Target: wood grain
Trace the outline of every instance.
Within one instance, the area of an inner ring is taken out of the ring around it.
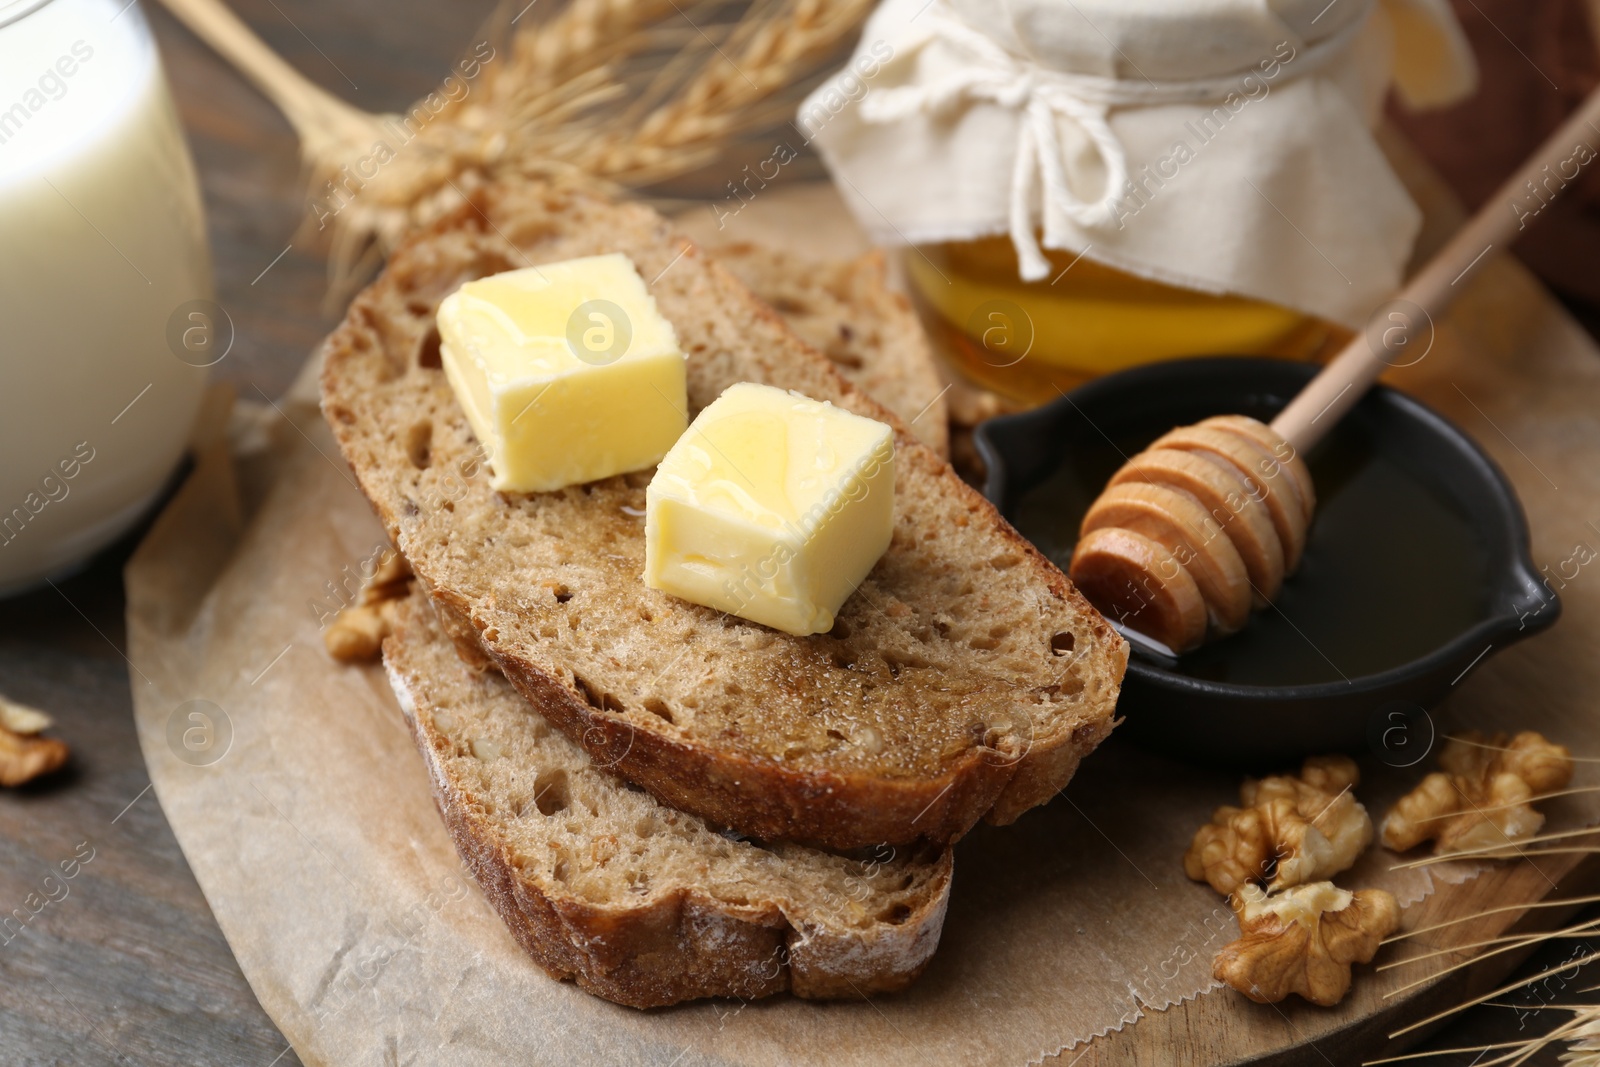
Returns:
[[[0,946],[0,1061],[7,1063],[298,1064],[240,974],[151,794],[133,734],[123,641],[120,569],[137,532],[70,581],[10,600],[0,623],[0,692],[51,709],[76,752],[68,772],[46,785],[0,794],[0,909],[20,908],[84,841],[95,850],[64,898],[41,909],[23,931]],[[251,398],[282,393],[311,349],[338,318],[338,309],[322,307],[326,271],[315,244],[297,239],[306,209],[293,135],[270,105],[161,11],[147,6],[201,175],[220,300],[234,318],[239,341],[215,372]],[[431,88],[493,2],[235,0],[234,9],[289,61],[323,86],[368,109],[397,108]],[[1062,1056],[1062,1063],[1119,1063],[1234,1062],[1253,1053],[1245,1031],[1312,1027],[1308,1011],[1273,1024],[1270,1010],[1208,996],[1138,1024],[1131,1043],[1118,1036]],[[1278,1056],[1275,1062],[1352,1063],[1362,1041],[1391,1024],[1382,1021],[1321,1027],[1312,1046]],[[1487,895],[1535,892],[1536,876],[1507,869],[1480,883]],[[1460,1025],[1493,1041],[1516,1036],[1514,1028],[1479,1026],[1487,1008]],[[1433,995],[1442,1004],[1463,991],[1444,988]],[[1407,1017],[1436,1001],[1407,1003]],[[1590,875],[1568,875],[1573,893]],[[1460,1044],[1447,1029],[1438,1041]]]
[[[0,938],[0,1062],[35,1064],[237,1064],[243,1067],[289,1067],[300,1062],[258,1004],[226,945],[148,785],[131,720],[128,665],[123,658],[122,564],[143,531],[135,531],[75,577],[8,601],[0,623],[0,692],[51,711],[75,753],[67,770],[49,782],[0,794],[0,918],[15,908],[31,918],[20,934],[7,926]],[[214,373],[253,399],[280,394],[339,314],[322,306],[326,272],[318,250],[295,233],[308,212],[301,186],[297,147],[286,123],[269,104],[155,5],[142,5],[152,24],[200,174],[219,298],[234,320],[238,341]],[[483,0],[445,5],[411,0],[318,4],[305,0],[243,0],[232,5],[274,48],[321,85],[369,108],[397,107],[428,91],[493,3]],[[86,841],[94,856],[71,881],[60,879],[59,864]],[[29,895],[61,897],[30,916]]]
[[[1142,1067],[1147,1064],[1200,1063],[1211,1065],[1356,1064],[1368,1059],[1399,1054],[1444,1024],[1392,1040],[1389,1034],[1497,987],[1530,952],[1509,953],[1403,995],[1389,996],[1394,990],[1473,955],[1463,952],[1380,973],[1360,966],[1349,998],[1335,1009],[1321,1009],[1294,999],[1279,1005],[1257,1005],[1225,989],[1205,995],[1170,1010],[1145,1016],[1137,1025],[1046,1061],[1089,1067]],[[1414,929],[1513,902],[1590,895],[1600,886],[1600,865],[1560,857],[1533,863],[1501,866],[1456,889],[1439,892],[1406,912],[1404,929]],[[1578,909],[1549,908],[1526,912],[1507,912],[1420,936],[1385,950],[1377,963],[1515,932],[1555,928]],[[1447,1036],[1439,1047],[1449,1047],[1455,1042]],[[1516,1039],[1513,1031],[1499,1040]]]
[[[299,1064],[288,1045],[257,1004],[214,921],[151,791],[132,726],[127,663],[65,598],[112,626],[121,609],[109,613],[96,590],[117,588],[119,566],[112,556],[75,581],[9,602],[11,621],[0,634],[0,692],[50,711],[57,718],[56,734],[69,739],[75,752],[67,770],[53,779],[0,795],[0,1059],[7,1063],[193,1063]]]

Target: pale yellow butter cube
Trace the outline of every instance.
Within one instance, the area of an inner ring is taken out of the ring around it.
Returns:
[[[658,462],[686,427],[685,362],[672,327],[662,315],[629,257],[615,253],[515,270],[466,283],[442,302],[437,315],[442,366],[475,434],[487,452],[493,488],[504,491],[547,491],[649,467]]]
[[[895,473],[891,427],[819,401],[762,384],[734,384],[702,412],[661,462],[647,490],[645,582],[650,587],[799,636],[831,630],[836,612],[887,549],[892,532]]]

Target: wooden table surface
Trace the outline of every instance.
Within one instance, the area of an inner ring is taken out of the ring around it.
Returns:
[[[235,1064],[262,1067],[300,1062],[257,1003],[226,945],[152,794],[135,739],[123,642],[121,566],[137,540],[136,532],[70,579],[10,600],[0,620],[0,693],[51,710],[75,752],[68,771],[45,783],[0,794],[0,903],[7,909],[25,900],[62,859],[90,857],[64,897],[44,907],[20,934],[0,935],[0,1062],[34,1064]],[[325,265],[316,250],[295,237],[307,209],[292,132],[269,104],[155,5],[146,4],[200,171],[215,261],[218,299],[234,319],[237,341],[215,373],[248,397],[280,394],[338,315],[323,306]],[[264,39],[316,82],[369,110],[399,109],[432,88],[493,0],[424,3],[419,0],[234,0],[233,7]],[[1515,1039],[1530,1020],[1485,1008],[1438,1036],[1432,1047]],[[1469,1063],[1471,1056],[1432,1061]]]

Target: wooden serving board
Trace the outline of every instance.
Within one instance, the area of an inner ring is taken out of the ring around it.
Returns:
[[[1438,408],[1466,429],[1494,456],[1518,490],[1529,516],[1535,563],[1555,569],[1581,544],[1600,550],[1600,419],[1600,348],[1515,260],[1501,258],[1438,324],[1434,350],[1419,364],[1384,378]],[[1084,1065],[1315,1062],[1342,1064],[1399,1053],[1439,1025],[1390,1039],[1389,1034],[1495,987],[1528,953],[1508,951],[1434,982],[1404,988],[1471,956],[1462,951],[1380,973],[1360,973],[1351,996],[1336,1009],[1318,1009],[1295,1000],[1280,1006],[1259,1006],[1226,990],[1213,991],[1167,1009],[1143,1014],[1136,1023],[1058,1052],[1047,1061]],[[1592,636],[1600,632],[1600,578],[1581,573],[1560,589],[1565,615],[1551,632],[1487,661],[1436,714],[1441,733],[1457,722],[1515,731],[1533,718],[1555,723],[1549,731],[1579,754],[1600,756],[1600,718],[1588,713],[1600,685],[1600,665],[1592,651]],[[821,258],[867,247],[830,188],[783,190],[750,204],[721,228],[692,210],[680,217],[690,235],[709,245],[728,240],[770,241]],[[1461,885],[1446,886],[1405,911],[1405,930],[1510,905],[1581,896],[1600,886],[1600,864],[1582,856],[1558,855],[1520,863],[1501,863]],[[1385,129],[1383,145],[1427,215],[1413,263],[1422,263],[1459,224],[1463,213],[1451,193],[1399,135]],[[1414,939],[1405,956],[1517,932],[1554,928],[1578,909],[1547,907],[1525,912],[1510,910]],[[1578,803],[1551,819],[1552,829],[1600,822],[1600,808]],[[1590,784],[1591,775],[1581,768],[1575,784]],[[1378,963],[1402,957],[1390,948]]]

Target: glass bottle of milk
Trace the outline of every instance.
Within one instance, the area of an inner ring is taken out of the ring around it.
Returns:
[[[211,277],[197,182],[149,29],[132,0],[0,0],[0,596],[69,570],[136,522],[165,484],[182,453],[205,383],[205,367],[220,357],[232,331],[212,301]]]

